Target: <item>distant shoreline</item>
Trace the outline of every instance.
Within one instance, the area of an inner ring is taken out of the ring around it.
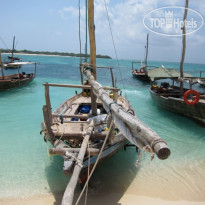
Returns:
[[[56,55],[52,54],[54,55],[48,54],[35,54],[21,53],[14,53],[14,55],[22,55],[35,56],[52,56],[65,57],[71,57],[73,56],[68,56]],[[12,53],[3,53],[1,54],[9,55]]]
[[[17,55],[34,55],[51,56],[55,56],[72,57],[86,57],[85,54],[81,53],[82,54],[77,53],[79,54],[73,53],[57,52],[42,51],[38,51],[22,50],[14,50],[14,54]],[[97,53],[96,58],[111,59],[112,59],[111,57],[107,55],[102,55],[98,54]],[[1,49],[0,47],[0,53],[9,54],[11,54],[11,50],[5,49]],[[89,58],[90,56],[88,53],[87,57]]]

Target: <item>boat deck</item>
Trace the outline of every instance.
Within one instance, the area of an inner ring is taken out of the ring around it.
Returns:
[[[61,104],[61,106],[53,112],[53,124],[52,129],[55,136],[64,138],[77,138],[81,139],[86,132],[89,124],[90,123],[86,120],[90,117],[90,113],[81,113],[80,110],[80,106],[85,105],[91,105],[91,98],[82,96],[82,94],[78,94]],[[101,101],[97,99],[97,106],[99,112],[98,115],[100,117],[98,121],[99,121],[99,125],[95,126],[94,132],[94,136],[98,139],[103,139],[106,135],[107,131],[102,127],[107,125],[103,121],[103,120],[107,114],[102,105]],[[122,105],[128,109],[129,107],[129,103],[120,96],[119,95],[117,102],[118,104]]]

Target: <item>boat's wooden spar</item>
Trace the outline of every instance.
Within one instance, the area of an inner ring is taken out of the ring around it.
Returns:
[[[87,148],[87,144],[88,146],[89,139],[92,133],[94,125],[93,121],[91,121],[87,130],[87,132],[82,143],[77,159],[77,163],[75,165],[72,176],[68,184],[64,193],[63,199],[62,201],[62,205],[71,205],[73,201],[73,199],[75,188],[77,184],[77,181],[79,177],[81,170],[83,167],[83,161]]]
[[[111,113],[115,124],[118,128],[129,141],[137,146],[137,147],[142,148],[146,147],[148,145],[149,149],[146,150],[151,151],[152,151],[157,154],[158,158],[163,159],[165,159],[169,157],[170,153],[170,151],[165,142],[158,136],[156,132],[155,132],[126,110],[112,100],[99,83],[95,81],[95,80],[89,69],[83,68],[82,68],[89,82],[89,83],[93,89],[94,94],[102,101],[103,105],[103,106],[108,113]]]

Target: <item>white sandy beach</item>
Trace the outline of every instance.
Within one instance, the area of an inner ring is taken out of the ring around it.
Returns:
[[[87,204],[90,205],[137,205],[135,204],[144,205],[151,205],[149,204],[156,205],[204,205],[205,203],[205,202],[187,201],[182,200],[178,201],[168,201],[157,198],[154,198],[143,196],[134,195],[126,194],[122,196],[121,195],[112,193],[114,194],[89,196],[88,194],[88,199]],[[54,197],[53,195],[45,195],[33,197],[32,198],[18,199],[13,198],[11,199],[1,199],[0,201],[0,205],[50,205],[54,204],[56,205],[60,205],[61,203],[62,196],[60,193],[59,195]],[[84,204],[84,203],[83,199],[79,204],[80,205]],[[115,199],[120,199],[118,200]]]

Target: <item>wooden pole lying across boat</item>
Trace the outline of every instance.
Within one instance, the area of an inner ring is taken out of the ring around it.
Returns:
[[[90,85],[91,85],[96,96],[101,100],[106,111],[112,115],[115,124],[122,133],[127,139],[138,147],[140,148],[144,148],[145,146],[149,145],[151,149],[150,151],[151,151],[155,152],[160,159],[165,159],[169,157],[170,153],[170,151],[166,144],[156,133],[134,116],[130,114],[127,110],[125,110],[119,105],[113,101],[98,82],[96,82],[93,76],[90,71],[85,69],[84,72],[88,80]]]

